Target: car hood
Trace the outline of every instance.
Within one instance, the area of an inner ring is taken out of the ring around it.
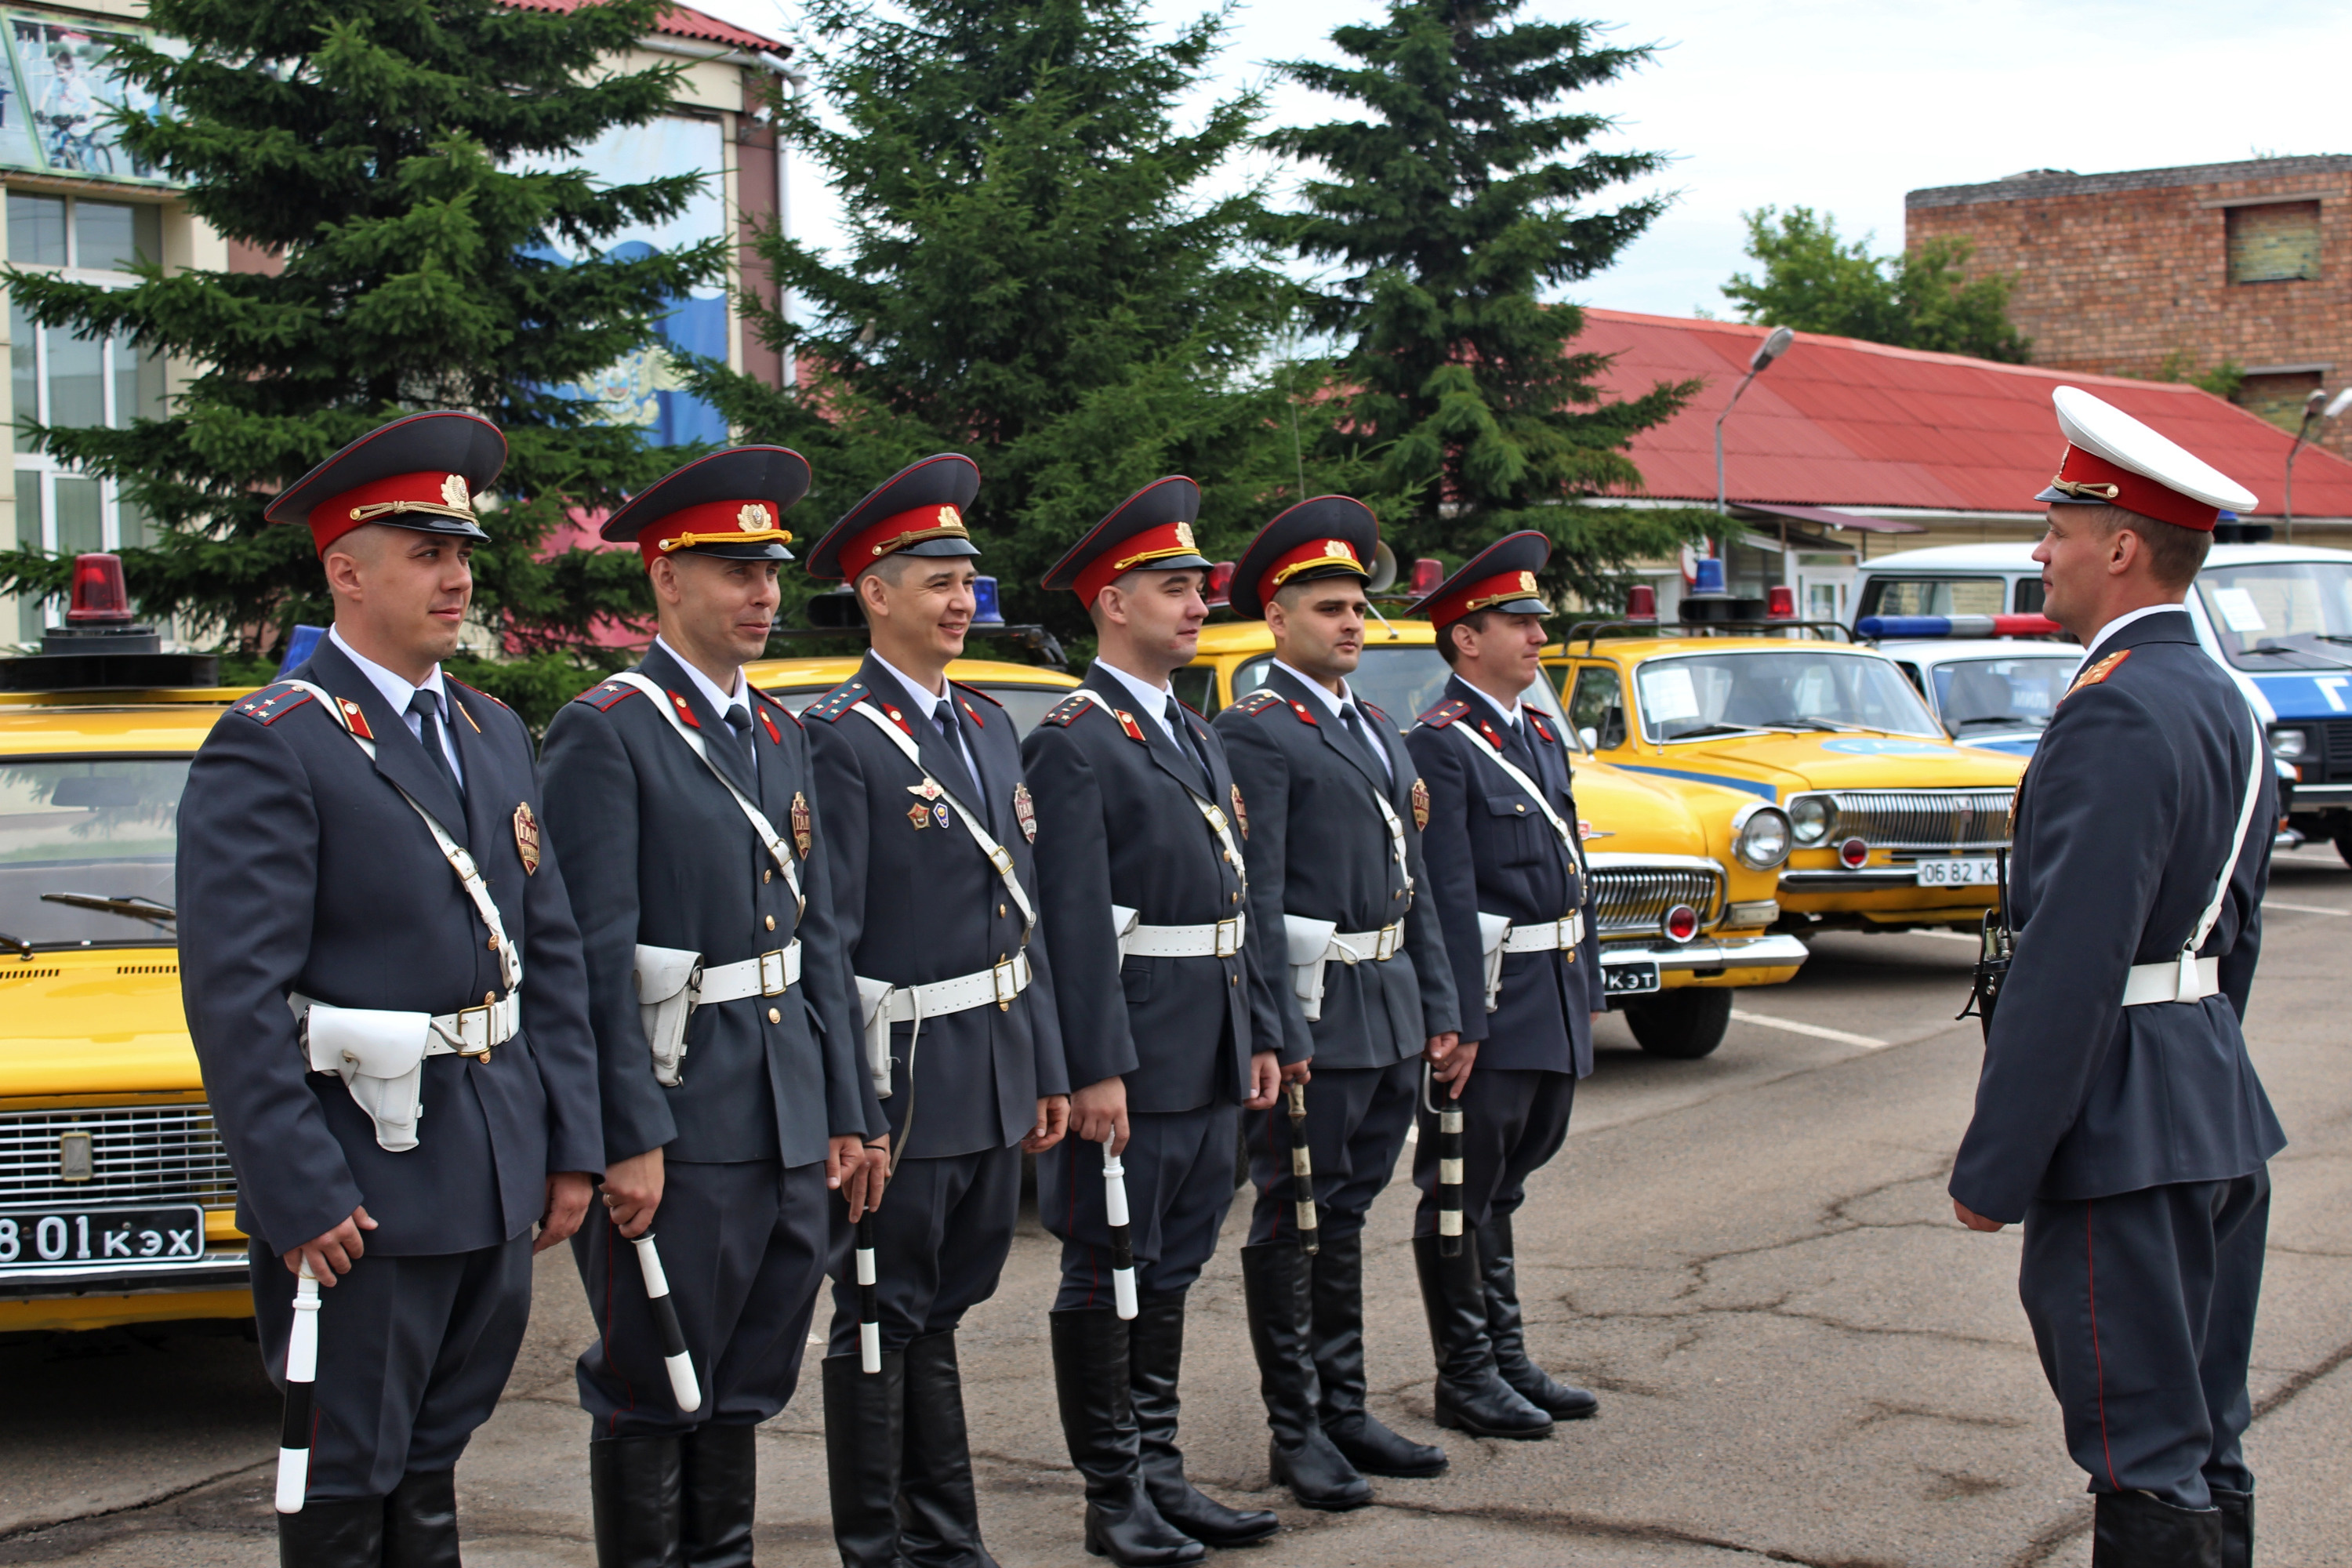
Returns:
[[[1806,789],[2012,787],[2021,775],[2021,760],[1985,750],[1923,738],[1870,733],[1768,732],[1674,744],[1655,752],[1644,747],[1638,762],[1627,760],[1628,769],[1737,788],[1769,800]]]
[[[1580,761],[1573,768],[1572,786],[1580,821],[1590,825],[1593,835],[1586,843],[1592,852],[1702,856],[1708,853],[1706,833],[1688,805],[1674,792],[1611,764]],[[1736,800],[1726,797],[1727,814],[1738,808]]]
[[[183,1012],[177,952],[171,949],[110,949],[36,953],[28,963],[0,955],[0,1095],[6,1098],[197,1089],[203,1084]]]

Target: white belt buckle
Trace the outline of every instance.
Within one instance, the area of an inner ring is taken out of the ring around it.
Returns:
[[[1396,923],[1392,922],[1381,928],[1378,934],[1375,951],[1375,961],[1386,961],[1391,959],[1397,951],[1400,930]]]
[[[1214,929],[1214,955],[1220,958],[1237,955],[1239,950],[1239,920],[1228,919],[1216,922]]]
[[[462,1009],[456,1015],[457,1029],[457,1054],[476,1058],[486,1066],[491,1059],[491,1018],[494,1005],[487,1005]]]
[[[787,988],[786,972],[783,950],[779,949],[761,953],[758,958],[761,994],[764,996],[781,995]]]
[[[1019,994],[1013,960],[1007,960],[992,967],[991,973],[995,1001],[1001,1012],[1009,1012],[1011,1001]]]
[[[2184,949],[2179,958],[2175,994],[2176,1001],[2195,1001],[2202,998],[2201,976],[2199,973],[2197,956],[2192,949]]]

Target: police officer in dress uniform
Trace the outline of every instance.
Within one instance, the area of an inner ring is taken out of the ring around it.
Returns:
[[[855,995],[832,913],[830,867],[803,730],[786,707],[750,686],[740,665],[762,652],[779,604],[778,569],[791,558],[780,517],[808,488],[807,463],[782,447],[745,447],[706,456],[656,482],[611,516],[603,537],[636,543],[648,566],[661,630],[639,667],[593,688],[556,714],[545,737],[546,809],[583,936],[603,1082],[605,1212],[572,1239],[600,1334],[579,1359],[580,1398],[591,1416],[590,1478],[600,1568],[743,1565],[752,1562],[756,1426],[782,1410],[793,1394],[827,1257],[829,1189],[845,1185],[851,1218],[870,1200],[866,1141],[879,1114],[860,1056]],[[661,1260],[705,1398],[697,1410],[674,1407],[642,1269],[629,1244],[658,1221]]]
[[[470,596],[469,554],[483,539],[469,498],[498,477],[506,448],[495,426],[468,414],[428,412],[378,427],[323,462],[270,503],[270,521],[310,524],[336,608],[333,629],[293,675],[230,707],[194,759],[181,808],[177,889],[184,1006],[212,1110],[238,1175],[238,1225],[251,1237],[255,1305],[265,1366],[283,1376],[298,1268],[307,1262],[322,1289],[307,1503],[278,1521],[281,1562],[310,1568],[457,1563],[454,1465],[503,1389],[528,1319],[532,1255],[575,1230],[604,1162],[579,936],[551,848],[543,842],[530,735],[509,709],[442,674],[438,661],[455,650]]]
[[[1023,747],[1040,825],[1036,847],[1071,1082],[1071,1137],[1038,1164],[1040,1215],[1063,1244],[1062,1281],[1050,1319],[1055,1378],[1071,1458],[1087,1480],[1087,1546],[1123,1564],[1178,1563],[1273,1533],[1279,1522],[1270,1510],[1234,1511],[1203,1496],[1186,1479],[1176,1434],[1187,1291],[1213,1251],[1233,1194],[1237,1109],[1272,1106],[1279,1085],[1275,1049],[1254,1050],[1240,826],[1246,812],[1212,729],[1175,698],[1169,677],[1196,655],[1207,567],[1191,534],[1201,497],[1192,479],[1171,476],[1123,501],[1049,571],[1043,585],[1076,591],[1096,625],[1099,652],[1081,689],[1045,715]],[[1139,1311],[1130,1325],[1115,1315],[1103,1169],[1105,1142],[1124,1159]]]
[[[1434,1072],[1463,1109],[1462,1255],[1443,1257],[1436,1189],[1441,1173],[1434,1107],[1423,1103],[1413,1176],[1423,1194],[1415,1220],[1415,1259],[1439,1370],[1434,1398],[1438,1424],[1495,1437],[1541,1437],[1556,1420],[1591,1416],[1598,1407],[1592,1393],[1555,1382],[1525,1352],[1511,1218],[1526,1199],[1526,1181],[1560,1149],[1566,1136],[1577,1080],[1592,1071],[1591,1018],[1603,997],[1596,942],[1586,939],[1592,896],[1578,833],[1568,755],[1550,721],[1519,699],[1538,678],[1546,610],[1535,589],[1550,548],[1544,534],[1524,531],[1497,540],[1411,609],[1433,622],[1440,651],[1453,669],[1443,697],[1405,740],[1428,788],[1430,891],[1463,1001],[1462,1047]]]
[[[835,1323],[824,1367],[826,1436],[835,1538],[845,1564],[991,1565],[978,1523],[953,1334],[964,1311],[992,1294],[1017,1221],[1023,1148],[1041,1153],[1059,1140],[1067,1119],[1066,1079],[1033,855],[1035,815],[1011,715],[983,692],[945,679],[974,613],[972,544],[962,519],[981,479],[970,459],[949,453],[914,463],[856,503],[813,549],[811,574],[850,582],[867,619],[873,647],[855,676],[805,711],[832,858],[835,908],[865,1015],[869,1061],[887,1080],[886,1129],[897,1145],[892,1193],[875,1218],[883,1371],[862,1373],[846,1211],[834,1211]]]
[[[1302,501],[1271,521],[1238,561],[1230,596],[1236,614],[1265,618],[1277,650],[1264,685],[1216,717],[1238,788],[1250,811],[1248,937],[1254,961],[1269,979],[1254,1026],[1258,1043],[1277,1046],[1286,1079],[1307,1081],[1307,1119],[1320,1244],[1310,1258],[1296,1233],[1288,1129],[1278,1108],[1250,1123],[1251,1175],[1258,1194],[1241,1263],[1270,1426],[1272,1472],[1305,1507],[1343,1510],[1371,1500],[1366,1476],[1425,1477],[1445,1468],[1444,1451],[1402,1438],[1368,1412],[1362,1336],[1362,1231],[1368,1208],[1390,1179],[1412,1121],[1424,1053],[1443,1059],[1457,1047],[1457,996],[1440,926],[1419,899],[1427,883],[1421,837],[1427,796],[1393,720],[1356,695],[1346,681],[1362,656],[1368,569],[1378,542],[1377,520],[1359,500],[1334,496]]]
[[[2020,1292],[2063,1417],[2067,1445],[2096,1499],[2094,1563],[2101,1568],[2211,1568],[2252,1560],[2253,1479],[2240,1448],[2251,1414],[2246,1381],[2271,1194],[2265,1163],[2286,1142],[2250,1061],[2240,1028],[2256,963],[2277,794],[2259,723],[2228,677],[2200,647],[2181,602],[2209,548],[2218,510],[2247,510],[2254,497],[2170,441],[2079,388],[2053,393],[2067,451],[2049,489],[2048,533],[2037,549],[2049,615],[2085,643],[2085,664],[2043,733],[2016,803],[2011,904],[2017,941],[1990,1025],[1973,1115],[1948,1186],[1959,1220],[1980,1232],[2023,1221]]]

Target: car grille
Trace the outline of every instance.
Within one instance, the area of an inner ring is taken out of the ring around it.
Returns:
[[[2009,818],[2014,792],[2010,789],[1983,790],[1838,791],[1832,795],[1840,815],[1835,837],[1859,837],[1873,847],[1933,850],[2003,847],[2009,842]]]
[[[1667,910],[1685,903],[1700,913],[1702,928],[1715,925],[1721,912],[1722,879],[1721,873],[1697,868],[1597,867],[1591,872],[1601,936],[1655,935]]]
[[[2352,721],[2333,721],[2303,727],[2319,730],[2322,768],[2315,769],[2307,760],[2303,764],[2304,778],[2315,783],[2352,783]]]
[[[0,1114],[0,1205],[52,1202],[194,1202],[208,1207],[230,1207],[236,1201],[235,1175],[207,1105],[41,1110]],[[92,1177],[67,1182],[61,1176],[60,1140],[68,1132],[90,1135]]]

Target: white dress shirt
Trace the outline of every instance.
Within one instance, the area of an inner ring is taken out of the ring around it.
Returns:
[[[877,652],[873,655],[875,661],[898,679],[905,689],[912,705],[926,723],[930,723],[936,732],[934,718],[938,705],[942,700],[949,700],[953,689],[942,679],[943,691],[935,694]],[[950,732],[975,784],[979,784],[979,773],[960,723]]]
[[[1134,695],[1139,709],[1149,716],[1181,750],[1191,755],[1192,750],[1184,738],[1178,736],[1169,723],[1167,716],[1168,704],[1174,699],[1172,685],[1164,684],[1155,689],[1139,677],[1098,658],[1094,666],[1115,679]]]
[[[1343,679],[1340,691],[1335,694],[1320,682],[1278,658],[1272,661],[1275,668],[1289,674],[1315,694],[1335,719],[1340,718],[1347,708],[1354,707],[1366,743],[1378,758],[1386,774],[1393,781],[1394,764],[1385,745],[1371,739],[1375,721],[1363,711],[1353,696],[1351,686]]]
[[[724,723],[730,709],[741,706],[749,718],[751,710],[749,696],[740,666],[734,670],[733,692],[723,690],[698,668],[657,633],[654,645],[667,653],[683,669],[699,694]],[[751,748],[755,779],[758,772],[758,752],[756,746]],[[727,730],[731,734],[735,732],[730,723]]]
[[[459,721],[452,710],[440,668],[436,662],[423,683],[415,683],[359,653],[340,634],[340,626],[330,626],[328,638],[350,659],[403,720],[414,737],[423,743],[421,717],[408,709],[415,693],[421,689],[434,692],[440,707],[443,748],[457,779],[463,786],[464,773],[451,726]]]

